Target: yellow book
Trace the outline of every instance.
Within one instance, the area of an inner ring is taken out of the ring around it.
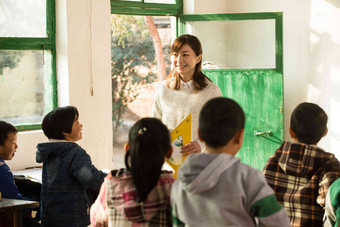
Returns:
[[[174,178],[177,178],[177,172],[180,166],[184,161],[186,156],[184,156],[181,152],[181,147],[190,142],[191,142],[191,114],[189,114],[170,134],[171,143],[173,150],[171,157],[168,159],[166,159],[166,162],[173,168],[174,172]]]

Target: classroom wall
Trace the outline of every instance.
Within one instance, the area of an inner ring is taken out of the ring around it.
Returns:
[[[78,108],[80,115],[80,121],[83,126],[83,138],[79,143],[88,153],[91,157],[94,164],[99,168],[113,168],[112,163],[113,154],[112,145],[112,129],[111,72],[111,64],[110,49],[111,45],[110,28],[110,0],[75,0],[71,1],[63,0],[56,0],[56,36],[57,58],[58,98],[59,106],[72,105]],[[37,143],[47,141],[41,130],[25,132],[19,132],[18,137],[18,149],[16,155],[13,160],[7,162],[12,171],[38,165],[35,161],[35,152]]]
[[[328,135],[318,144],[325,149],[333,153],[340,158],[340,88],[340,32],[338,20],[340,22],[340,2],[333,0],[288,0],[284,1],[278,0],[212,0],[208,1],[204,0],[183,0],[185,14],[243,13],[252,12],[283,12],[284,84],[284,101],[285,139],[289,138],[288,131],[291,112],[300,103],[305,101],[317,103],[326,111],[329,117],[329,130]],[[218,36],[218,31],[211,35]]]

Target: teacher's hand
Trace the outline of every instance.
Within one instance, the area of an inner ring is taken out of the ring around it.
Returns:
[[[193,153],[201,153],[201,149],[199,143],[197,141],[193,141],[189,143],[188,143],[184,146],[182,147],[182,151],[180,152],[182,152],[184,156],[186,156]]]

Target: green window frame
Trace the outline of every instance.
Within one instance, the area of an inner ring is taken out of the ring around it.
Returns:
[[[51,70],[45,73],[46,79],[46,89],[45,93],[49,93],[50,100],[46,100],[50,108],[46,109],[46,111],[50,111],[57,107],[57,91],[56,68],[56,56],[55,33],[55,0],[46,0],[46,31],[47,37],[0,37],[0,50],[40,50],[44,51],[46,50],[51,52]],[[28,122],[23,124],[15,125],[19,131],[32,130],[41,129],[41,124],[35,124]]]
[[[150,16],[175,16],[177,17],[182,14],[183,4],[183,0],[175,0],[175,3],[152,3],[144,2],[144,0],[137,0],[133,1],[129,0],[111,0],[111,13],[114,14],[123,14]]]

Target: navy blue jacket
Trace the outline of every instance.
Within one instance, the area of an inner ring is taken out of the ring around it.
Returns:
[[[89,214],[90,208],[93,202],[93,198],[87,189],[99,190],[106,174],[99,170],[92,164],[90,156],[77,143],[63,141],[43,143],[37,145],[36,160],[39,163],[43,163],[42,180],[41,205],[41,211],[42,225],[51,227],[54,226],[62,227],[66,226],[79,227],[88,226],[90,222]]]
[[[22,196],[19,192],[17,185],[15,183],[12,172],[11,171],[7,164],[0,158],[0,191],[2,195],[3,198],[16,199],[22,200],[23,198]]]

